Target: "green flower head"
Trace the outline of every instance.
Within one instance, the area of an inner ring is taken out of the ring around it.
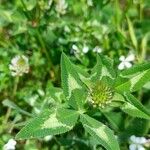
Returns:
[[[92,85],[90,91],[91,101],[94,107],[98,106],[100,107],[104,107],[109,104],[111,103],[114,93],[112,89],[112,87],[111,87],[107,84],[106,83],[101,81],[98,81]]]

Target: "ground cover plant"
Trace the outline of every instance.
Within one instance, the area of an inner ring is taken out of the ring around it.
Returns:
[[[149,109],[150,105],[150,80],[149,41],[150,37],[149,30],[149,8],[150,4],[148,0],[120,0],[81,0],[77,2],[76,0],[34,0],[30,1],[26,0],[15,0],[8,2],[5,0],[0,0],[0,59],[0,99],[1,103],[0,110],[0,149],[9,150],[19,149],[31,150],[35,149],[48,150],[77,150],[81,149],[90,150],[146,150],[150,149],[150,113]]]

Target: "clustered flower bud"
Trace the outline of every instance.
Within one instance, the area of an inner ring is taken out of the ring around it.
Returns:
[[[98,81],[96,84],[95,82],[91,88],[91,93],[90,91],[91,98],[91,102],[95,108],[96,107],[98,107],[96,106],[102,107],[102,108],[111,103],[112,99],[114,94],[112,88],[108,86],[108,85],[101,81]]]

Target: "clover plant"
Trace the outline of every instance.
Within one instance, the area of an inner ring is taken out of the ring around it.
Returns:
[[[19,139],[40,138],[49,135],[56,135],[68,132],[74,128],[77,123],[81,123],[87,133],[91,135],[101,146],[108,150],[119,150],[119,141],[115,135],[115,131],[114,131],[104,124],[103,121],[90,114],[89,112],[95,109],[104,114],[111,111],[116,108],[132,116],[146,119],[150,119],[150,113],[140,102],[133,94],[134,93],[142,88],[142,86],[150,80],[150,63],[144,63],[135,65],[132,67],[121,72],[115,71],[113,68],[113,61],[109,58],[105,56],[101,55],[97,55],[97,62],[95,66],[91,69],[86,72],[86,71],[82,69],[71,63],[67,56],[63,53],[61,57],[61,80],[63,92],[66,100],[58,105],[56,105],[49,107],[42,112],[37,116],[29,121],[26,126],[22,128],[20,132],[16,136],[16,138]]]

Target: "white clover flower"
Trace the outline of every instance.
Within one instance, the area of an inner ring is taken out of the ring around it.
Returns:
[[[132,63],[131,62],[135,60],[135,55],[133,54],[129,54],[125,59],[125,56],[121,56],[119,59],[121,62],[118,67],[119,70],[122,70],[126,68],[130,68],[132,65]]]
[[[87,0],[87,5],[89,6],[93,6],[93,0]]]
[[[98,46],[96,46],[93,50],[93,52],[97,53],[101,53],[102,51],[102,49]]]
[[[66,8],[67,10],[68,5],[65,0],[57,0],[56,3],[56,8],[55,9],[57,12],[58,13],[62,15],[64,15],[66,12]]]
[[[6,143],[3,147],[3,150],[15,150],[15,146],[17,142],[13,139],[10,139],[7,144]]]
[[[144,150],[146,149],[142,146],[145,144],[146,144],[147,140],[145,137],[137,137],[134,135],[133,134],[130,138],[131,144],[129,146],[129,150]]]
[[[24,72],[25,73],[28,73],[29,71],[29,67],[28,58],[26,56],[22,55],[21,56],[19,55],[15,57],[11,60],[11,65],[10,63],[9,68],[11,72],[12,76],[22,76]]]
[[[84,54],[88,53],[89,49],[89,47],[85,45],[84,44],[82,51]]]

